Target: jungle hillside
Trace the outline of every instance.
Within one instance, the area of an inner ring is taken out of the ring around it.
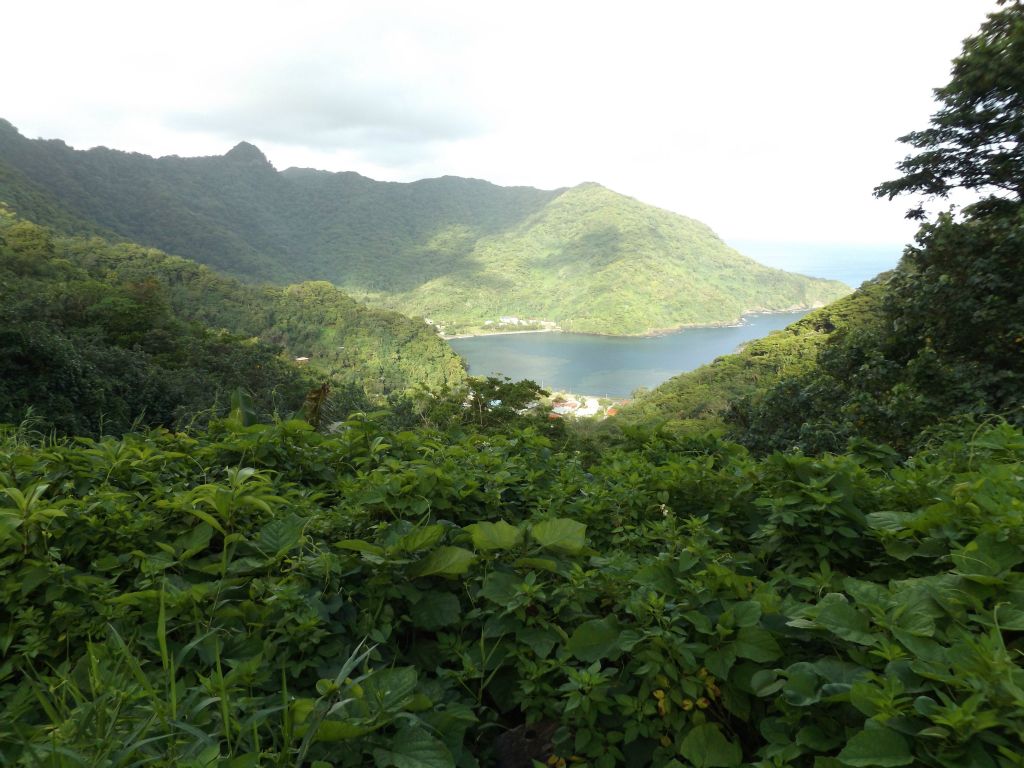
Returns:
[[[446,177],[405,184],[378,182],[356,174],[291,168],[279,173],[256,146],[243,142],[219,158],[150,157],[103,148],[78,151],[57,140],[28,140],[8,122],[0,120],[0,196],[21,216],[66,232],[115,236],[195,260],[246,281],[283,284],[325,280],[369,305],[430,319],[450,333],[482,329],[503,317],[550,321],[565,330],[623,335],[643,334],[686,326],[735,322],[744,312],[821,306],[849,291],[843,284],[764,267],[725,245],[705,224],[639,202],[592,183],[550,191],[524,187],[506,188],[473,179]]]

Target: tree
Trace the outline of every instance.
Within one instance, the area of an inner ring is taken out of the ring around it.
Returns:
[[[1019,0],[997,0],[1002,9],[989,15],[977,35],[965,39],[962,54],[954,60],[950,83],[934,92],[942,108],[931,117],[931,127],[902,136],[899,140],[921,151],[905,158],[897,167],[904,174],[901,178],[883,183],[875,189],[875,196],[892,198],[899,194],[917,192],[942,199],[956,187],[985,193],[990,200],[1002,198],[1016,202],[1024,199],[1024,4]],[[919,208],[907,214],[912,218],[923,218],[923,211]]]

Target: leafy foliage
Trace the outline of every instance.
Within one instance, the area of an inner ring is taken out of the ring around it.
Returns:
[[[962,54],[954,60],[951,81],[934,92],[942,107],[932,118],[930,128],[908,134],[899,140],[921,151],[899,163],[901,178],[880,184],[875,195],[890,197],[909,192],[919,192],[944,198],[952,189],[961,188],[996,194],[1019,202],[1024,196],[1024,160],[1020,146],[1024,138],[1024,69],[1021,64],[1024,47],[1024,6],[1017,0],[999,0],[1002,9],[990,14],[977,34],[965,40]],[[911,215],[922,216],[921,211],[912,211]]]
[[[1019,491],[1024,435],[1006,426],[992,427],[896,466],[880,447],[823,459],[780,455],[757,461],[735,444],[655,435],[611,449],[588,465],[529,428],[487,434],[389,431],[363,416],[324,436],[300,421],[266,425],[227,421],[193,437],[163,432],[38,445],[11,431],[0,442],[0,755],[9,764],[443,766],[493,765],[499,760],[495,731],[525,723],[557,723],[550,743],[532,757],[547,764],[757,766],[1013,766],[1022,747],[1023,511]]]

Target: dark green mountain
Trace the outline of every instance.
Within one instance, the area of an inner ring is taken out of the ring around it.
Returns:
[[[729,322],[748,310],[819,306],[848,292],[843,284],[795,275],[761,266],[727,247],[705,224],[640,203],[594,184],[550,191],[527,188],[504,188],[479,180],[446,177],[405,184],[377,182],[357,174],[295,169],[277,172],[257,148],[243,142],[222,157],[158,159],[102,148],[79,152],[58,141],[29,140],[0,120],[0,196],[21,215],[68,231],[113,234],[193,259],[247,280],[283,283],[323,279],[374,305],[434,319],[451,331],[477,328],[502,316],[552,321],[566,329],[589,332],[639,334],[687,325]]]

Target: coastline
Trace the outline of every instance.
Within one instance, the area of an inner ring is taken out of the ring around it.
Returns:
[[[451,335],[439,334],[439,338],[446,341],[456,339],[477,338],[482,337],[540,333],[560,333],[565,332],[559,328],[546,328],[544,329],[523,330],[511,331],[502,331],[478,333],[468,333]]]
[[[821,306],[804,306],[773,310],[764,309],[744,311],[739,318],[729,321],[722,321],[706,323],[686,323],[667,328],[654,330],[638,334],[617,334],[586,331],[569,331],[559,328],[549,328],[529,330],[503,331],[476,333],[467,333],[451,335],[438,335],[443,340],[464,339],[507,335],[541,333],[570,333],[579,335],[615,338],[623,338],[640,339],[661,337],[685,330],[708,328],[722,328],[741,327],[744,323],[744,318],[751,316],[772,315],[813,311]]]

